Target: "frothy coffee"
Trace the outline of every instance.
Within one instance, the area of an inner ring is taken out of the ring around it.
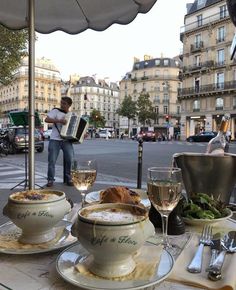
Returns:
[[[96,222],[101,222],[120,223],[129,223],[138,222],[142,220],[143,220],[146,215],[146,210],[141,208],[140,207],[138,211],[136,207],[125,208],[119,207],[121,208],[101,208],[89,209],[85,209],[81,212],[81,216],[82,216],[87,219]]]
[[[54,193],[48,192],[42,191],[44,192],[36,191],[30,191],[32,190],[28,191],[18,192],[10,195],[10,197],[12,200],[21,201],[50,201],[57,200],[59,196],[58,195]]]

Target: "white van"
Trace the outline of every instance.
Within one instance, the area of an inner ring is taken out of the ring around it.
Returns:
[[[99,138],[109,138],[110,139],[112,137],[111,132],[107,129],[101,129],[98,134],[99,134]]]

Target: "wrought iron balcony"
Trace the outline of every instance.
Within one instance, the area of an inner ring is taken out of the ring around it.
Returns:
[[[192,87],[180,89],[178,89],[178,96],[179,98],[190,97],[208,94],[212,94],[227,91],[231,91],[236,92],[236,82],[235,80],[233,81],[225,82],[221,83],[217,83],[206,85],[200,86],[196,88],[197,87]]]

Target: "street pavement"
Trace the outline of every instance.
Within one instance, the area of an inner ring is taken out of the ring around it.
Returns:
[[[11,193],[24,190],[25,185],[28,186],[25,182],[25,169],[23,165],[19,163],[18,165],[11,163],[10,161],[4,162],[4,158],[1,158],[0,169],[0,225],[9,219],[3,215],[2,210],[5,204],[7,203],[8,197]],[[119,178],[115,176],[110,175],[98,174],[94,185],[90,191],[95,191],[100,190],[107,187],[115,185],[122,185],[127,186],[134,189],[137,185],[137,181],[123,178]],[[68,186],[63,183],[63,166],[57,165],[56,168],[56,178],[54,185],[49,189],[56,190],[65,192],[66,196],[72,200],[73,202],[77,202],[81,200],[79,192],[72,186]],[[43,188],[47,189],[46,185],[47,181],[46,173],[47,171],[47,163],[37,161],[37,167],[35,171],[35,189]]]
[[[17,158],[8,158],[0,157],[0,225],[9,219],[2,215],[2,210],[7,201],[9,195],[14,192],[24,190],[25,181],[25,161],[23,157]],[[114,167],[109,174],[104,174],[98,173],[96,181],[90,191],[96,191],[114,185],[123,185],[132,188],[137,188],[137,180],[134,174],[132,179],[114,176]],[[71,188],[63,183],[63,165],[56,165],[56,179],[54,185],[51,189],[59,190],[65,192],[68,198],[72,199],[73,202],[77,202],[81,200],[79,192],[72,186]],[[42,187],[46,188],[47,178],[47,160],[41,161],[37,160],[35,171],[35,190]],[[182,141],[166,141],[147,144],[155,149],[158,144],[163,144],[165,147],[169,145],[172,148],[178,148],[175,146],[196,146],[203,149],[206,144],[200,143],[190,143]],[[103,149],[106,153],[108,147],[104,146],[100,147],[96,147],[100,154]],[[231,143],[230,145],[233,152],[230,153],[235,153],[236,143]],[[114,140],[115,142],[135,142],[131,140]],[[146,188],[146,183],[142,183],[142,188]],[[118,148],[113,148],[109,146],[110,150],[116,150]],[[83,147],[79,147],[81,152]],[[117,153],[121,156],[122,152]],[[90,151],[95,149],[91,147]],[[234,203],[236,199],[234,196]],[[112,151],[109,153],[112,154]]]

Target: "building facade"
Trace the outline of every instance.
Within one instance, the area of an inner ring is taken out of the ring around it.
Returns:
[[[67,84],[62,89],[62,95],[68,94],[68,88],[69,90],[69,94],[73,101],[72,110],[78,113],[79,116],[85,116],[89,117],[91,113],[94,109],[100,111],[101,115],[105,118],[106,122],[105,126],[110,128],[119,129],[119,120],[118,115],[116,112],[119,107],[119,96],[120,98],[119,90],[119,86],[115,83],[112,82],[108,83],[104,80],[96,79],[87,75],[86,77],[81,77],[76,81],[71,86]]]
[[[43,125],[47,128],[47,124],[44,124],[44,120],[48,111],[55,107],[59,107],[61,92],[60,94],[61,82],[60,73],[53,63],[48,59],[44,58],[40,58],[35,60],[35,109],[38,113]],[[25,110],[28,111],[28,59],[27,57],[22,60],[20,67],[17,70],[14,76],[14,80],[9,85],[5,86],[0,84],[0,99],[1,115],[0,122],[4,128],[9,124],[9,120],[8,113],[14,111],[21,111]]]
[[[185,16],[185,25],[181,29],[180,37],[183,44],[183,52],[182,85],[182,89],[179,90],[178,98],[181,104],[181,139],[184,140],[190,135],[198,133],[202,130],[211,131],[217,131],[222,117],[226,113],[230,114],[231,118],[230,130],[231,130],[233,139],[235,138],[236,124],[236,61],[230,59],[230,49],[235,30],[235,28],[229,17],[225,0],[195,0],[193,4],[188,4],[188,10]]]
[[[179,130],[180,114],[180,105],[177,99],[178,91],[181,87],[181,82],[179,78],[180,62],[178,58],[164,58],[166,57],[155,58],[144,56],[143,62],[135,58],[132,70],[131,72],[127,73],[120,83],[120,101],[121,103],[126,96],[131,96],[133,101],[137,101],[141,93],[148,93],[154,110],[156,114],[156,120],[152,120],[151,128],[138,122],[137,118],[132,119],[130,124],[133,135],[142,129],[146,130],[149,129],[160,133],[174,135]],[[121,117],[120,120],[120,126],[122,130],[128,129],[128,122],[127,118]]]

